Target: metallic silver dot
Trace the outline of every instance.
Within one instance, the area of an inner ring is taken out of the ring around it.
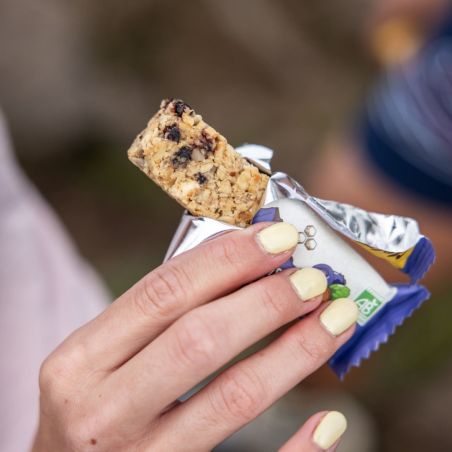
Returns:
[[[306,238],[305,234],[303,232],[299,232],[299,239],[298,243],[301,244],[303,244],[305,242]]]
[[[305,227],[304,233],[305,233],[307,237],[314,237],[316,234],[316,229],[313,225],[309,225]]]
[[[311,239],[306,240],[305,245],[306,249],[312,251],[310,250],[314,250],[316,248],[317,244],[315,240],[316,239],[309,238]]]

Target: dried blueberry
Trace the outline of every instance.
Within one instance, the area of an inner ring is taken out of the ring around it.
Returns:
[[[179,129],[176,125],[176,124],[165,126],[164,133],[165,138],[170,140],[179,143],[181,135]]]
[[[202,174],[203,173],[198,172],[196,175],[197,182],[201,185],[203,184],[207,181],[207,177]]]
[[[182,117],[182,115],[184,112],[186,108],[190,108],[189,105],[184,102],[180,100],[178,100],[174,102],[174,112],[175,112],[177,116]]]
[[[201,145],[201,146],[207,153],[212,152],[213,152],[214,144],[214,143],[211,137],[210,138],[204,130],[201,133],[200,141]]]
[[[187,164],[192,158],[192,148],[188,146],[183,146],[175,153],[174,154],[171,161],[174,168],[185,167]]]

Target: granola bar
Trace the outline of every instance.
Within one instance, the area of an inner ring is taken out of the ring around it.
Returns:
[[[196,114],[192,108],[181,100],[170,99],[162,101],[159,111],[151,118],[146,128],[138,135],[128,152],[129,159],[193,215],[210,217],[228,223],[243,227],[248,226],[259,207],[268,181],[268,176],[262,173],[232,148],[224,137],[203,121],[202,117]]]

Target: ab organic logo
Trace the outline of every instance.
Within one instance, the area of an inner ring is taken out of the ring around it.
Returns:
[[[355,300],[358,306],[360,313],[358,321],[359,324],[363,324],[367,322],[376,312],[383,304],[382,300],[369,290],[364,290]]]

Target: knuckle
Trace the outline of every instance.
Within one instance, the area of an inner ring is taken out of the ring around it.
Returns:
[[[256,284],[257,294],[258,299],[260,299],[264,309],[268,312],[270,318],[284,316],[287,312],[287,303],[285,302],[287,298],[280,286],[281,280],[277,277],[273,277],[262,281]]]
[[[240,240],[232,233],[222,239],[224,240],[219,240],[213,244],[213,248],[212,253],[214,261],[231,266],[232,267],[236,267],[242,263],[245,257],[245,253],[243,253],[244,245],[243,241]]]
[[[56,358],[51,355],[45,359],[41,366],[39,373],[39,386],[41,391],[47,391],[53,387],[55,382],[58,381],[58,377],[60,366]]]
[[[304,361],[308,361],[308,364],[315,366],[324,361],[330,354],[330,347],[318,337],[314,335],[310,335],[303,332],[296,332],[299,334],[293,334],[292,344],[292,348],[294,351],[295,359],[299,360],[301,356]]]
[[[142,314],[155,316],[156,314],[163,317],[174,317],[181,309],[181,307],[187,303],[190,283],[189,279],[182,268],[175,265],[170,264],[158,268],[152,272],[149,276],[144,278],[136,296],[134,297],[137,307]]]
[[[78,451],[88,450],[93,444],[93,439],[106,444],[114,432],[114,426],[119,424],[119,417],[120,413],[105,401],[96,401],[93,405],[89,379],[82,380],[81,376],[83,371],[80,365],[86,361],[83,342],[75,344],[64,344],[45,359],[41,367],[39,377],[39,383],[41,391],[40,410],[41,416],[52,419],[59,434],[69,450]]]
[[[60,353],[55,353],[46,358],[41,367],[39,377],[39,383],[41,391],[53,391],[59,387],[61,387],[66,380],[68,375],[71,373],[72,365],[64,354]]]
[[[242,423],[248,422],[255,418],[262,410],[265,397],[264,387],[260,378],[256,375],[241,369],[235,368],[224,373],[218,388],[219,400],[214,405],[214,410],[217,417],[223,418],[225,415]]]
[[[188,314],[184,318],[180,320],[175,332],[175,358],[184,362],[189,366],[203,366],[214,361],[218,350],[216,338],[212,328],[209,326],[207,321],[203,320],[201,316],[194,311]]]
[[[81,372],[87,365],[86,349],[82,343],[63,344],[47,357],[42,364],[39,373],[39,385],[41,392],[58,398],[59,394],[68,392],[77,387],[77,382]]]

